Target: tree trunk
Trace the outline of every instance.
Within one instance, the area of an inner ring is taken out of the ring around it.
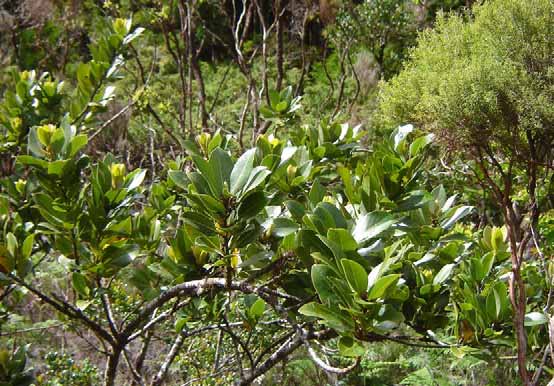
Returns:
[[[518,233],[519,224],[514,223],[515,220],[510,202],[503,204],[505,205],[504,212],[505,221],[507,225],[511,252],[512,274],[509,284],[510,297],[513,309],[513,322],[517,345],[517,353],[518,371],[522,381],[525,386],[530,385],[529,377],[526,364],[527,339],[524,325],[524,321],[526,308],[526,299],[525,286],[521,274],[521,265],[525,248],[518,248],[517,242],[519,231]]]
[[[115,379],[117,375],[117,370],[118,364],[122,349],[119,347],[114,347],[112,352],[108,358],[104,375],[104,386],[115,386]]]
[[[277,91],[280,91],[282,87],[282,82],[284,77],[283,62],[284,64],[283,55],[283,18],[281,15],[282,10],[286,5],[286,0],[277,0],[275,8],[276,25],[277,45],[276,54],[277,74],[276,87]]]

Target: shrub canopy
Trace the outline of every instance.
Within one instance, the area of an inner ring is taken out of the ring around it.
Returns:
[[[553,134],[554,111],[553,106],[554,91],[553,84],[554,4],[547,0],[493,0],[474,8],[473,16],[468,21],[466,16],[439,17],[436,29],[426,31],[420,35],[418,46],[412,51],[410,60],[403,71],[381,89],[380,121],[386,125],[397,125],[401,123],[410,122],[438,133],[452,146],[459,149],[484,149],[497,155],[518,160],[525,159],[531,144],[542,146],[542,157],[550,145]]]

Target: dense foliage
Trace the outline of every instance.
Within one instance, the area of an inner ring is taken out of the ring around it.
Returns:
[[[552,87],[552,29],[551,16],[554,9],[551,2],[492,1],[474,8],[474,19],[466,23],[459,17],[439,20],[436,29],[423,35],[406,69],[382,90],[381,112],[388,122],[409,120],[438,134],[448,148],[458,151],[469,163],[470,174],[499,205],[506,226],[511,255],[510,295],[514,309],[514,327],[517,337],[519,372],[525,384],[531,382],[526,367],[527,342],[525,312],[534,305],[549,313],[550,303],[549,262],[539,246],[538,227],[551,207],[549,199],[551,184],[553,98]],[[546,283],[529,280],[530,271],[545,275]],[[539,259],[532,258],[537,252]],[[531,339],[531,345],[538,344]]]
[[[0,17],[11,18],[13,38],[5,44],[11,66],[2,72],[0,111],[0,338],[0,385],[325,384],[525,384],[546,384],[552,373],[552,246],[551,184],[552,4],[545,0],[492,0],[457,15],[439,17],[436,27],[420,34],[415,49],[417,29],[432,26],[437,9],[457,9],[458,2],[365,1],[361,2],[180,1],[82,2],[87,17],[65,3],[47,5],[59,24],[39,19],[24,6],[5,6]],[[63,16],[70,9],[75,21]]]

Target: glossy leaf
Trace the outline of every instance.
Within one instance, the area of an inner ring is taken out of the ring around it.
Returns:
[[[359,294],[365,293],[367,291],[368,281],[368,276],[364,268],[358,263],[352,260],[346,259],[342,259],[341,264],[343,268],[344,273],[348,282],[354,291],[355,291]]]
[[[455,264],[445,264],[441,269],[435,276],[433,280],[433,284],[435,285],[439,285],[446,281],[451,275],[455,267]]]
[[[526,314],[524,320],[524,324],[526,327],[530,327],[545,324],[549,321],[547,317],[544,313],[540,312],[532,312]]]
[[[247,151],[241,155],[233,167],[230,176],[230,193],[235,195],[243,188],[251,174],[253,168],[253,164],[256,152],[256,148],[254,148]]]
[[[368,297],[369,300],[374,300],[383,297],[388,288],[393,285],[397,282],[401,275],[397,274],[390,274],[392,275],[387,275],[380,278],[374,283],[369,292]]]
[[[376,211],[360,217],[356,223],[354,228],[352,234],[357,243],[361,244],[378,237],[389,230],[397,221],[389,213]]]

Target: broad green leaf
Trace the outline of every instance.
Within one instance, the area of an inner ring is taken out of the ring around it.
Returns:
[[[176,320],[174,325],[175,331],[175,332],[180,333],[186,325],[189,319],[189,317],[182,317],[177,319]]]
[[[495,253],[506,251],[508,247],[505,241],[507,238],[507,229],[504,225],[503,227],[493,227],[490,234],[490,242],[491,246]]]
[[[332,269],[328,266],[324,264],[314,264],[311,270],[311,274],[312,282],[320,298],[321,302],[326,303],[332,303],[336,301],[337,297],[331,284],[330,279],[334,274]]]
[[[148,268],[137,268],[132,270],[132,275],[129,281],[137,288],[143,292],[148,290],[151,286],[151,278],[155,277],[152,273]]]
[[[220,131],[218,130],[211,139],[208,144],[208,153],[212,153],[213,150],[221,145],[222,141],[222,137]]]
[[[279,237],[284,237],[288,235],[297,231],[299,227],[297,223],[287,218],[282,217],[273,219],[273,228],[272,232],[274,236]]]
[[[192,253],[191,248],[192,243],[189,237],[184,228],[179,228],[175,236],[169,242],[171,246],[168,250],[168,255],[171,259],[165,259],[162,265],[167,265],[166,270],[174,274],[178,267],[173,265],[174,262],[182,264],[183,263],[193,264],[193,262],[190,258]]]
[[[347,228],[347,223],[344,217],[338,208],[330,203],[326,202],[320,202],[314,211],[315,216],[320,219],[326,230],[330,228]]]
[[[36,126],[29,131],[28,140],[28,150],[34,155],[38,157],[42,157],[46,155],[46,153],[43,149],[43,144],[40,142],[45,141],[42,134],[39,137]]]
[[[503,281],[499,281],[495,284],[494,289],[495,293],[498,295],[498,299],[500,302],[500,309],[496,311],[498,311],[499,317],[503,317],[505,315],[510,311],[511,305],[508,295],[508,290],[507,286]],[[495,299],[496,301],[496,296]]]
[[[396,211],[408,211],[420,208],[426,205],[432,198],[430,194],[426,192],[422,191],[415,191],[411,192],[400,200],[397,203]]]
[[[272,261],[274,254],[273,252],[269,252],[263,251],[264,252],[259,252],[251,256],[240,264],[240,267],[244,268],[245,267],[251,266],[262,267],[268,264]]]
[[[454,204],[456,200],[457,196],[457,194],[450,196],[445,202],[441,209],[441,213],[444,213],[448,211]]]
[[[502,310],[502,304],[501,300],[500,295],[494,287],[487,296],[486,301],[486,306],[487,312],[492,320],[497,320],[499,317]]]
[[[297,152],[298,148],[294,146],[288,146],[284,147],[281,153],[281,156],[279,160],[279,164],[278,167],[280,167],[288,163]]]
[[[87,300],[79,299],[75,301],[75,304],[77,308],[83,311],[87,309],[92,303],[94,301],[90,300]]]
[[[273,111],[269,108],[265,106],[260,106],[259,111],[261,115],[264,119],[269,119],[273,117],[274,117],[274,115]]]
[[[251,218],[257,215],[267,204],[267,199],[263,191],[258,191],[253,193],[242,199],[239,205],[238,210],[238,215],[240,220],[246,220]]]
[[[133,32],[126,35],[122,42],[123,45],[126,45],[130,43],[144,32],[145,29],[141,27],[137,27]]]
[[[367,288],[368,290],[372,288],[380,277],[382,276],[384,270],[383,267],[383,263],[380,263],[372,269],[368,276],[368,286]]]
[[[186,190],[190,182],[185,173],[179,170],[169,170],[168,172],[168,176],[169,178],[175,185],[184,190]]]
[[[300,221],[301,221],[306,212],[304,206],[297,201],[291,200],[285,201],[285,205],[292,216],[295,220]]]
[[[480,263],[477,267],[478,267],[477,275],[476,280],[480,281],[487,277],[491,270],[494,264],[495,258],[495,256],[493,252],[488,252],[481,258]]]
[[[146,174],[146,170],[138,169],[137,169],[132,172],[126,177],[126,187],[128,191],[134,190],[135,189],[141,185],[145,178]]]
[[[347,230],[342,228],[330,228],[327,233],[327,238],[339,245],[343,251],[348,252],[357,250],[358,244]]]
[[[275,90],[269,90],[269,92],[268,92],[270,104],[273,109],[275,109],[277,105],[280,101],[280,93]]]
[[[310,201],[312,205],[316,205],[322,201],[324,196],[325,196],[325,191],[324,187],[320,184],[319,179],[316,178],[313,183],[310,191],[308,196]]]
[[[74,137],[71,142],[70,145],[68,152],[68,157],[71,158],[77,154],[83,147],[87,145],[88,141],[88,139],[87,135],[82,134]]]
[[[182,141],[183,148],[184,148],[187,154],[192,155],[201,156],[201,150],[196,142],[189,139]]]
[[[105,230],[111,232],[122,235],[131,235],[132,229],[132,223],[131,216],[129,216],[124,219],[120,220],[121,219],[115,220],[114,220],[108,224],[105,228]]]
[[[418,370],[409,373],[406,377],[401,380],[400,385],[408,385],[412,386],[419,385],[431,385],[444,386],[443,384],[439,384],[436,377],[433,374],[427,367],[424,367]]]
[[[48,165],[48,174],[52,175],[61,176],[63,173],[64,169],[68,162],[67,160],[59,160],[51,162]]]
[[[208,194],[213,196],[213,193],[210,186],[208,182],[201,173],[195,172],[191,172],[186,175],[198,193],[203,194]],[[185,180],[181,180],[180,184],[185,184]],[[182,189],[186,189],[189,187],[185,185]]]
[[[240,196],[244,196],[249,192],[257,188],[260,184],[264,182],[267,177],[271,174],[271,171],[265,167],[259,166],[253,169],[251,173],[240,194]]]
[[[392,275],[387,275],[380,278],[375,283],[371,288],[368,295],[368,300],[374,300],[383,297],[383,296],[388,288],[396,283],[399,279],[401,275],[399,274],[390,274]]]
[[[341,262],[346,278],[351,287],[359,294],[365,293],[367,291],[368,281],[368,277],[367,273],[363,267],[358,263],[352,260],[346,259],[342,259]]]
[[[77,272],[73,272],[72,277],[72,283],[74,288],[80,295],[84,297],[88,297],[90,293],[90,289],[87,284],[87,282],[85,278],[81,273]]]
[[[455,209],[451,209],[446,215],[444,220],[441,222],[440,226],[444,229],[450,229],[457,222],[469,214],[473,211],[473,207],[469,206],[462,206]]]
[[[349,168],[342,166],[338,166],[337,168],[337,172],[341,178],[344,185],[344,190],[346,195],[351,202],[355,202],[355,196],[353,188],[351,172]]]
[[[492,233],[492,227],[489,225],[488,225],[483,229],[483,233],[482,242],[488,249],[492,249],[491,239]]]
[[[36,128],[36,133],[39,143],[43,146],[49,146],[53,141],[54,134],[55,134],[57,130],[56,126],[52,125],[44,125]],[[32,146],[31,142],[29,145]]]
[[[114,20],[113,19],[112,25],[115,32],[122,37],[126,35],[129,32],[131,24],[131,20],[129,19],[118,18]]]
[[[185,223],[189,224],[201,233],[208,235],[215,234],[215,228],[213,220],[212,220],[206,216],[194,211],[184,211],[183,216]]]
[[[251,222],[247,227],[236,233],[232,236],[230,240],[231,244],[231,247],[235,248],[241,248],[246,247],[251,244],[255,242],[258,238],[262,230],[262,229],[257,222]]]
[[[228,153],[221,148],[217,147],[210,155],[209,165],[210,165],[212,171],[212,175],[215,176],[215,180],[217,185],[218,192],[220,193],[216,196],[220,195],[224,185],[226,185],[229,190],[230,188],[230,177],[233,167],[233,162],[231,158]]]
[[[122,247],[108,246],[104,251],[104,259],[106,266],[111,269],[106,273],[109,275],[114,273],[117,269],[125,267],[133,261],[139,253],[139,249],[137,245],[126,245]]]
[[[420,287],[419,292],[421,296],[426,296],[424,295],[432,294],[440,290],[440,285],[438,284],[425,284]]]
[[[415,139],[410,146],[409,149],[410,156],[414,157],[420,153],[420,151],[433,141],[435,135],[431,134],[427,134],[429,135],[422,136]]]
[[[410,124],[407,125],[401,126],[397,128],[393,134],[394,134],[393,141],[394,139],[394,148],[397,152],[398,151],[401,144],[410,133],[414,130],[414,126]]]
[[[195,240],[195,245],[199,247],[203,250],[210,253],[214,253],[220,255],[224,255],[221,251],[221,247],[218,242],[213,239],[216,237],[208,237],[203,235],[198,237]]]
[[[281,101],[275,106],[275,110],[279,113],[282,113],[286,111],[288,107],[288,105],[287,101]]]
[[[379,239],[367,247],[358,249],[357,251],[361,256],[366,257],[371,256],[369,255],[374,254],[380,252],[384,250],[385,244],[382,240]]]
[[[532,312],[525,315],[524,324],[527,327],[535,326],[544,324],[548,322],[548,318],[547,317],[544,313],[540,312]]]
[[[385,212],[375,211],[361,216],[356,223],[354,228],[352,234],[357,243],[361,244],[367,241],[378,237],[391,228],[397,221],[389,214]]]
[[[199,173],[207,183],[213,196],[220,197],[222,192],[222,188],[221,181],[218,177],[214,172],[210,163],[201,157],[196,155],[192,155],[191,157],[194,163],[197,168]]]
[[[221,202],[210,195],[202,194],[191,193],[186,196],[191,202],[191,203],[195,204],[200,207],[212,214],[223,214],[227,211],[224,206]]]
[[[354,327],[352,320],[339,311],[318,303],[312,302],[302,306],[298,311],[303,315],[310,316],[322,319],[329,327],[334,329],[340,332],[352,331]]]
[[[433,284],[435,285],[439,285],[441,284],[449,278],[452,273],[453,269],[455,268],[455,264],[446,264],[446,265],[442,267],[440,271],[436,274],[433,280]]]
[[[230,179],[230,193],[235,196],[244,186],[248,179],[251,173],[253,168],[253,164],[256,152],[256,147],[247,151],[238,159],[233,168],[231,172]]]
[[[21,155],[16,158],[18,162],[24,165],[36,166],[41,168],[44,169],[48,168],[48,162],[44,160],[32,156],[26,155]]]
[[[22,257],[27,259],[31,256],[32,250],[34,243],[35,236],[36,235],[32,234],[26,237],[22,245],[21,250]]]
[[[251,319],[258,320],[263,314],[265,310],[265,303],[263,299],[259,298],[249,307],[248,314]]]
[[[6,234],[7,248],[7,249],[11,256],[15,257],[18,247],[18,243],[16,238],[14,234],[10,232]]]

